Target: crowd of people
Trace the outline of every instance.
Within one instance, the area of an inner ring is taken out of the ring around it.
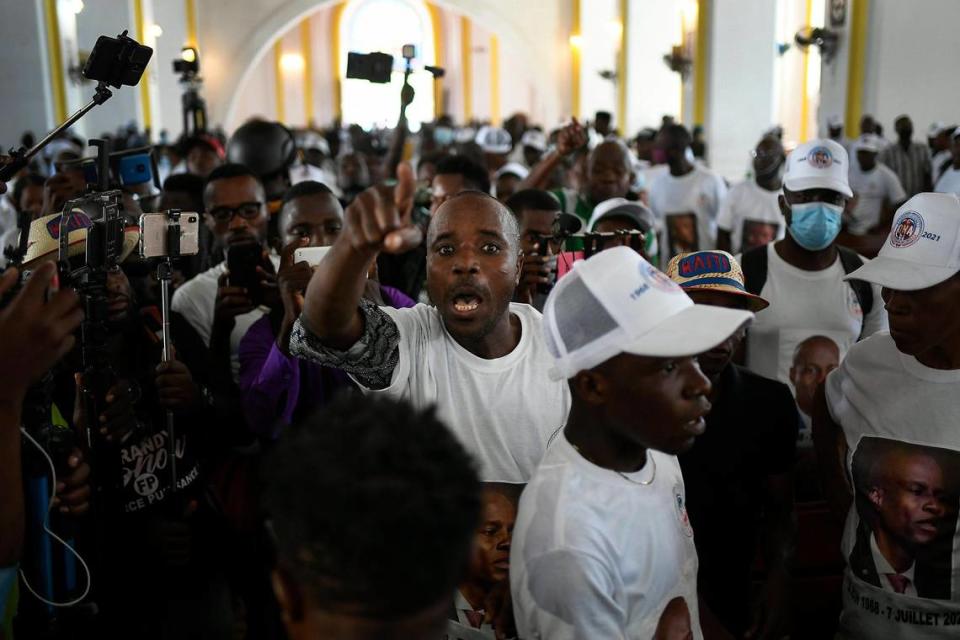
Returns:
[[[896,118],[892,143],[869,115],[852,139],[830,118],[827,136],[790,147],[777,127],[758,139],[741,180],[731,185],[712,169],[702,136],[670,118],[629,138],[603,112],[548,130],[518,113],[499,126],[440,118],[411,132],[403,115],[394,129],[370,131],[354,126],[296,130],[255,118],[231,133],[196,131],[169,145],[127,128],[109,137],[116,153],[148,157],[147,179],[116,179],[124,225],[98,297],[64,276],[90,268],[99,213],[76,200],[94,191],[82,141],[64,134],[0,189],[0,240],[26,249],[0,281],[0,638],[546,638],[947,638],[960,624],[960,440],[954,427],[960,404],[960,128],[935,123],[918,143],[909,116]],[[140,214],[168,210],[200,213],[196,253],[173,261],[168,301],[155,263],[138,253]],[[821,540],[843,555],[843,566],[815,577],[830,606],[812,613],[803,551]],[[831,510],[845,529],[798,527],[798,511]]]

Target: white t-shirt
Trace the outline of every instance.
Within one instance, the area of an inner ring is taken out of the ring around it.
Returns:
[[[770,306],[758,314],[747,335],[747,367],[755,373],[790,384],[789,373],[796,347],[807,338],[818,335],[828,337],[838,345],[841,359],[858,339],[888,328],[887,316],[878,286],[873,286],[873,305],[870,313],[865,319],[853,288],[843,280],[844,272],[839,256],[829,268],[819,271],[807,271],[788,264],[778,254],[771,243],[767,246],[768,260],[768,272],[761,296],[770,302]]]
[[[205,345],[209,347],[213,327],[216,295],[218,288],[218,280],[226,270],[226,262],[224,261],[191,279],[174,292],[171,303],[171,309],[184,317],[198,333]],[[235,325],[230,337],[231,364],[234,380],[238,381],[239,369],[239,344],[249,328],[269,310],[264,306],[247,313],[236,317]],[[275,269],[279,269],[279,257],[271,252],[270,259]]]
[[[952,193],[960,195],[960,170],[950,166],[940,177],[936,182],[934,191],[942,193]]]
[[[931,166],[933,175],[932,179],[935,185],[937,180],[942,176],[943,172],[950,169],[950,164],[947,160],[952,160],[952,151],[948,149],[939,152],[934,155],[931,161]],[[942,171],[941,169],[945,164],[945,167]]]
[[[848,231],[855,235],[865,235],[873,227],[879,223],[884,202],[896,204],[906,199],[906,194],[896,173],[884,164],[878,162],[873,170],[866,172],[862,170],[858,162],[854,161],[849,168],[849,181],[851,189],[857,197],[857,203],[851,214],[852,219],[848,225]]]
[[[777,201],[781,190],[771,191],[758,185],[755,180],[746,180],[734,186],[721,203],[717,219],[717,227],[731,234],[731,253],[739,254],[756,246],[784,238],[785,223]],[[745,235],[754,240],[744,247],[743,240]]]
[[[705,168],[695,165],[693,170],[684,176],[676,177],[667,172],[654,179],[649,188],[649,204],[657,219],[661,234],[661,261],[665,266],[676,253],[714,249],[716,241],[716,223],[720,205],[727,193],[727,187],[720,176]]]
[[[842,547],[847,563],[840,629],[842,638],[925,640],[957,637],[960,614],[960,528],[958,524],[958,502],[960,498],[960,431],[957,427],[960,416],[960,370],[929,369],[914,358],[899,352],[889,333],[882,332],[854,346],[840,366],[826,380],[826,399],[832,419],[841,426],[849,450],[845,464],[858,497],[847,518]],[[881,551],[880,537],[912,539],[913,550],[906,553],[909,566],[894,567]]]
[[[565,423],[570,406],[570,395],[566,381],[551,381],[547,373],[553,362],[542,335],[540,313],[528,305],[511,303],[510,310],[521,322],[521,339],[512,352],[500,358],[486,359],[476,356],[457,343],[448,333],[436,308],[422,304],[406,309],[381,308],[396,322],[400,333],[399,359],[388,388],[368,392],[407,400],[416,407],[437,406],[438,415],[479,463],[481,481],[490,482],[525,483],[531,478],[544,453],[549,437]]]
[[[519,638],[554,640],[589,638],[652,638],[669,601],[682,597],[689,613],[689,625],[697,639],[701,638],[696,585],[698,564],[692,529],[685,509],[685,489],[677,457],[650,450],[645,468],[626,477],[586,461],[560,432],[552,444],[535,475],[522,494],[511,546],[510,579]],[[637,483],[650,481],[646,487]]]

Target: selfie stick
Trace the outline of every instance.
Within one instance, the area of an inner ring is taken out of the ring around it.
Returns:
[[[162,362],[166,363],[172,360],[170,330],[170,285],[172,278],[172,258],[180,256],[180,211],[174,210],[166,212],[170,221],[167,227],[167,255],[158,263],[157,276],[161,286],[162,344]],[[171,496],[177,492],[176,449],[174,415],[172,409],[166,409],[166,422],[168,438],[167,448],[170,472],[170,482]]]
[[[10,151],[11,161],[0,167],[0,182],[6,182],[10,180],[21,170],[26,167],[30,160],[61,133],[70,127],[96,106],[101,105],[113,95],[106,82],[101,81],[97,84],[95,96],[88,103],[73,114],[63,123],[49,133],[29,150],[22,148]]]

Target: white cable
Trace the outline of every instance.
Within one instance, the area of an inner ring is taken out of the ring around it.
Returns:
[[[50,601],[42,597],[31,587],[23,570],[19,571],[24,585],[29,592],[40,601],[50,606],[59,607],[67,607],[74,606],[84,600],[90,591],[91,583],[91,574],[88,566],[79,553],[49,528],[49,516],[53,506],[53,500],[56,494],[56,487],[57,483],[55,466],[48,453],[22,426],[20,431],[41,453],[49,464],[51,479],[51,494],[46,515],[43,522],[43,530],[67,549],[75,556],[83,568],[86,575],[86,587],[80,596],[70,601],[61,603]]]

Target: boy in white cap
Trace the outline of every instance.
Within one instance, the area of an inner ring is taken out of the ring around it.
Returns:
[[[752,319],[751,312],[696,305],[677,285],[628,247],[615,247],[580,263],[556,285],[546,303],[543,322],[547,345],[556,360],[550,377],[567,380],[574,400],[566,425],[558,432],[522,497],[511,550],[511,587],[520,638],[651,638],[672,600],[682,599],[689,611],[694,637],[701,638],[697,598],[697,558],[686,508],[683,481],[676,454],[688,449],[703,431],[711,383],[698,369],[694,354],[707,351]]]
[[[890,317],[890,329],[853,346],[840,366],[819,389],[814,403],[813,432],[825,492],[839,516],[847,518],[842,550],[849,564],[845,573],[844,606],[840,622],[840,638],[927,639],[957,637],[950,621],[960,619],[960,549],[957,544],[960,453],[960,308],[960,200],[952,194],[921,193],[898,209],[888,240],[877,258],[849,276],[883,286],[882,298]]]
[[[842,356],[855,341],[886,328],[886,315],[880,302],[879,288],[863,284],[844,282],[843,277],[863,264],[863,259],[853,251],[837,245],[836,240],[841,228],[843,210],[852,194],[848,180],[849,157],[843,147],[831,140],[815,140],[798,146],[788,157],[779,204],[787,226],[787,234],[782,240],[745,252],[740,260],[747,290],[769,301],[771,306],[757,319],[747,337],[747,367],[755,373],[787,383],[795,349],[804,340],[815,335],[826,336],[839,345]]]

